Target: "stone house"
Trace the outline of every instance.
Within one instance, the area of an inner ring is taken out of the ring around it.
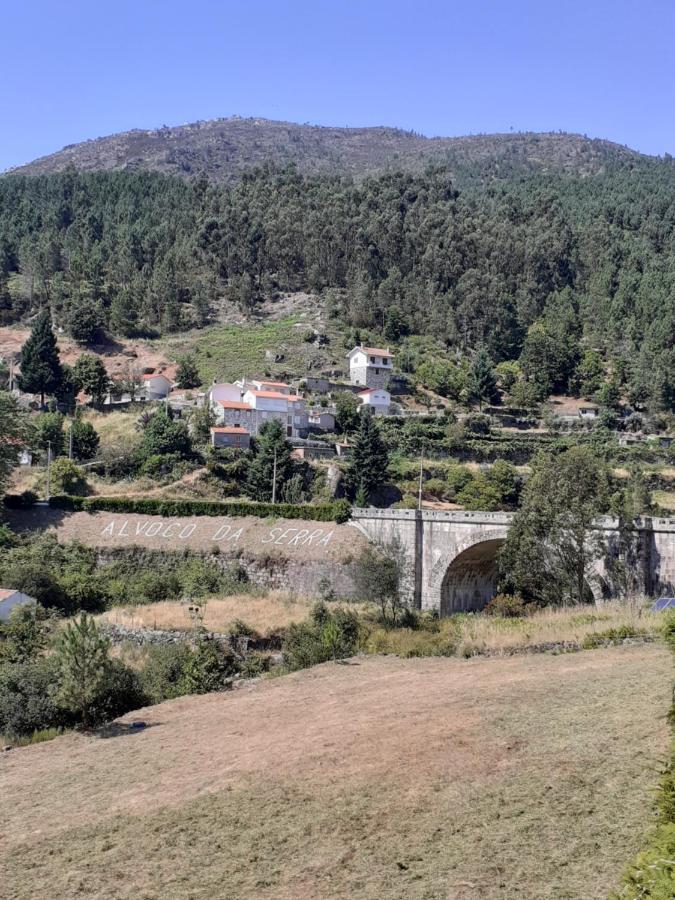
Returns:
[[[211,445],[216,449],[226,448],[243,449],[249,449],[251,436],[247,429],[240,426],[233,426],[217,427],[210,428],[211,440]]]
[[[348,355],[350,368],[350,380],[352,384],[370,388],[385,389],[393,370],[393,356],[388,349],[382,349],[359,346],[352,349]]]
[[[244,428],[252,435],[257,435],[262,424],[266,421],[276,419],[282,424],[286,437],[305,437],[309,426],[304,398],[291,393],[287,385],[283,385],[286,391],[256,389],[251,387],[245,389],[241,384],[215,384],[210,391],[210,405],[216,419],[216,426]]]

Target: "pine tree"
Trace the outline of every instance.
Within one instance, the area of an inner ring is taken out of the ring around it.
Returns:
[[[198,387],[201,383],[196,360],[193,355],[188,354],[180,359],[177,369],[176,376],[177,386],[182,389],[189,389]]]
[[[497,393],[496,380],[492,361],[487,350],[482,346],[475,355],[470,374],[469,384],[472,399],[478,402],[481,409],[483,404],[495,400]]]
[[[43,310],[36,319],[29,337],[21,349],[21,374],[19,383],[22,391],[40,395],[41,406],[44,406],[44,399],[46,394],[53,394],[57,392],[61,384],[62,374],[56,340],[52,329],[50,316],[48,310]]]
[[[276,498],[280,499],[283,486],[291,477],[293,473],[293,465],[290,446],[284,437],[281,423],[277,420],[269,420],[262,425],[255,443],[254,458],[249,468],[247,482],[245,488],[247,494],[254,499],[260,501],[270,502],[272,498],[276,452]]]
[[[382,440],[377,426],[372,415],[368,413],[364,413],[354,437],[353,445],[345,480],[348,496],[353,499],[359,494],[360,501],[370,501],[375,493],[383,486],[387,478],[389,460],[386,448]]]
[[[102,692],[105,685],[110,664],[109,643],[100,633],[94,619],[83,612],[80,617],[63,629],[57,648],[57,657],[59,668],[58,698],[63,707],[79,715],[85,728],[89,727],[91,718],[90,714],[92,705]]]

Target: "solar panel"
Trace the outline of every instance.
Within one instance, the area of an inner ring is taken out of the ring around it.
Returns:
[[[657,599],[652,607],[652,611],[663,611],[670,608],[675,609],[675,598],[663,597]]]

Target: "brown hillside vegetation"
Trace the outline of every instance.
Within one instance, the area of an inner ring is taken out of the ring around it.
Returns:
[[[0,766],[3,819],[0,847],[5,871],[0,892],[6,898],[272,898],[276,900],[492,898],[605,898],[639,843],[650,819],[651,791],[667,742],[666,712],[670,690],[670,661],[665,648],[635,646],[558,656],[547,655],[495,660],[365,658],[248,685],[230,694],[179,699],[129,716],[100,736],[71,735],[2,755]],[[128,734],[123,723],[141,716],[152,727]]]
[[[562,171],[585,175],[602,171],[608,164],[639,159],[641,154],[608,141],[589,139],[582,135],[557,133],[521,133],[429,138],[416,133],[388,127],[346,128],[326,127],[236,116],[150,130],[138,129],[74,144],[13,170],[17,174],[51,174],[72,166],[81,171],[149,169],[169,174],[188,176],[204,173],[216,181],[231,181],[247,169],[270,162],[279,165],[295,164],[303,172],[310,174],[347,174],[361,177],[395,169],[421,173],[430,163],[448,163],[461,169],[468,166],[493,164],[495,176],[513,167],[530,171]]]

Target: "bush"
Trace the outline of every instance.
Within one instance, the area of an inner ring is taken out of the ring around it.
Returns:
[[[116,659],[112,659],[108,664],[104,686],[89,708],[90,721],[94,724],[98,724],[109,721],[132,710],[140,708],[148,704],[149,699],[143,688],[139,674],[128,666]]]
[[[344,523],[351,517],[351,507],[347,501],[339,500],[329,504],[315,505],[257,503],[244,501],[223,503],[210,501],[172,500],[150,498],[106,497],[98,496],[86,498],[69,495],[54,495],[49,504],[55,508],[77,511],[99,511],[136,513],[169,517],[188,516],[253,516],[263,518],[303,519],[317,521]]]
[[[290,625],[286,631],[282,647],[285,665],[291,670],[306,668],[333,659],[345,658],[356,652],[361,636],[361,627],[358,617],[353,611],[341,608],[330,610],[325,603],[319,602],[314,607],[309,621]]]
[[[520,594],[498,594],[489,601],[484,610],[485,614],[495,616],[506,618],[512,618],[524,616],[527,611],[527,605]]]
[[[83,470],[67,457],[59,457],[52,464],[50,468],[50,488],[53,492],[77,496],[82,496],[88,492],[88,485]]]
[[[5,665],[0,668],[0,732],[12,736],[27,735],[44,729],[63,727],[73,724],[73,717],[58,706],[54,696],[54,687],[58,678],[58,665],[53,657],[39,657],[18,663]]]
[[[33,491],[27,490],[19,494],[7,494],[4,498],[4,505],[10,509],[28,509],[35,505],[39,498]]]
[[[644,629],[638,629],[633,626],[627,624],[615,628],[611,628],[601,632],[587,634],[582,641],[582,645],[583,649],[593,649],[604,646],[609,643],[619,643],[623,640],[638,637],[645,634]]]
[[[144,667],[141,673],[141,680],[142,688],[153,703],[157,703],[180,696],[183,692],[180,685],[184,669],[191,652],[186,642],[166,645],[151,646],[148,651]]]

